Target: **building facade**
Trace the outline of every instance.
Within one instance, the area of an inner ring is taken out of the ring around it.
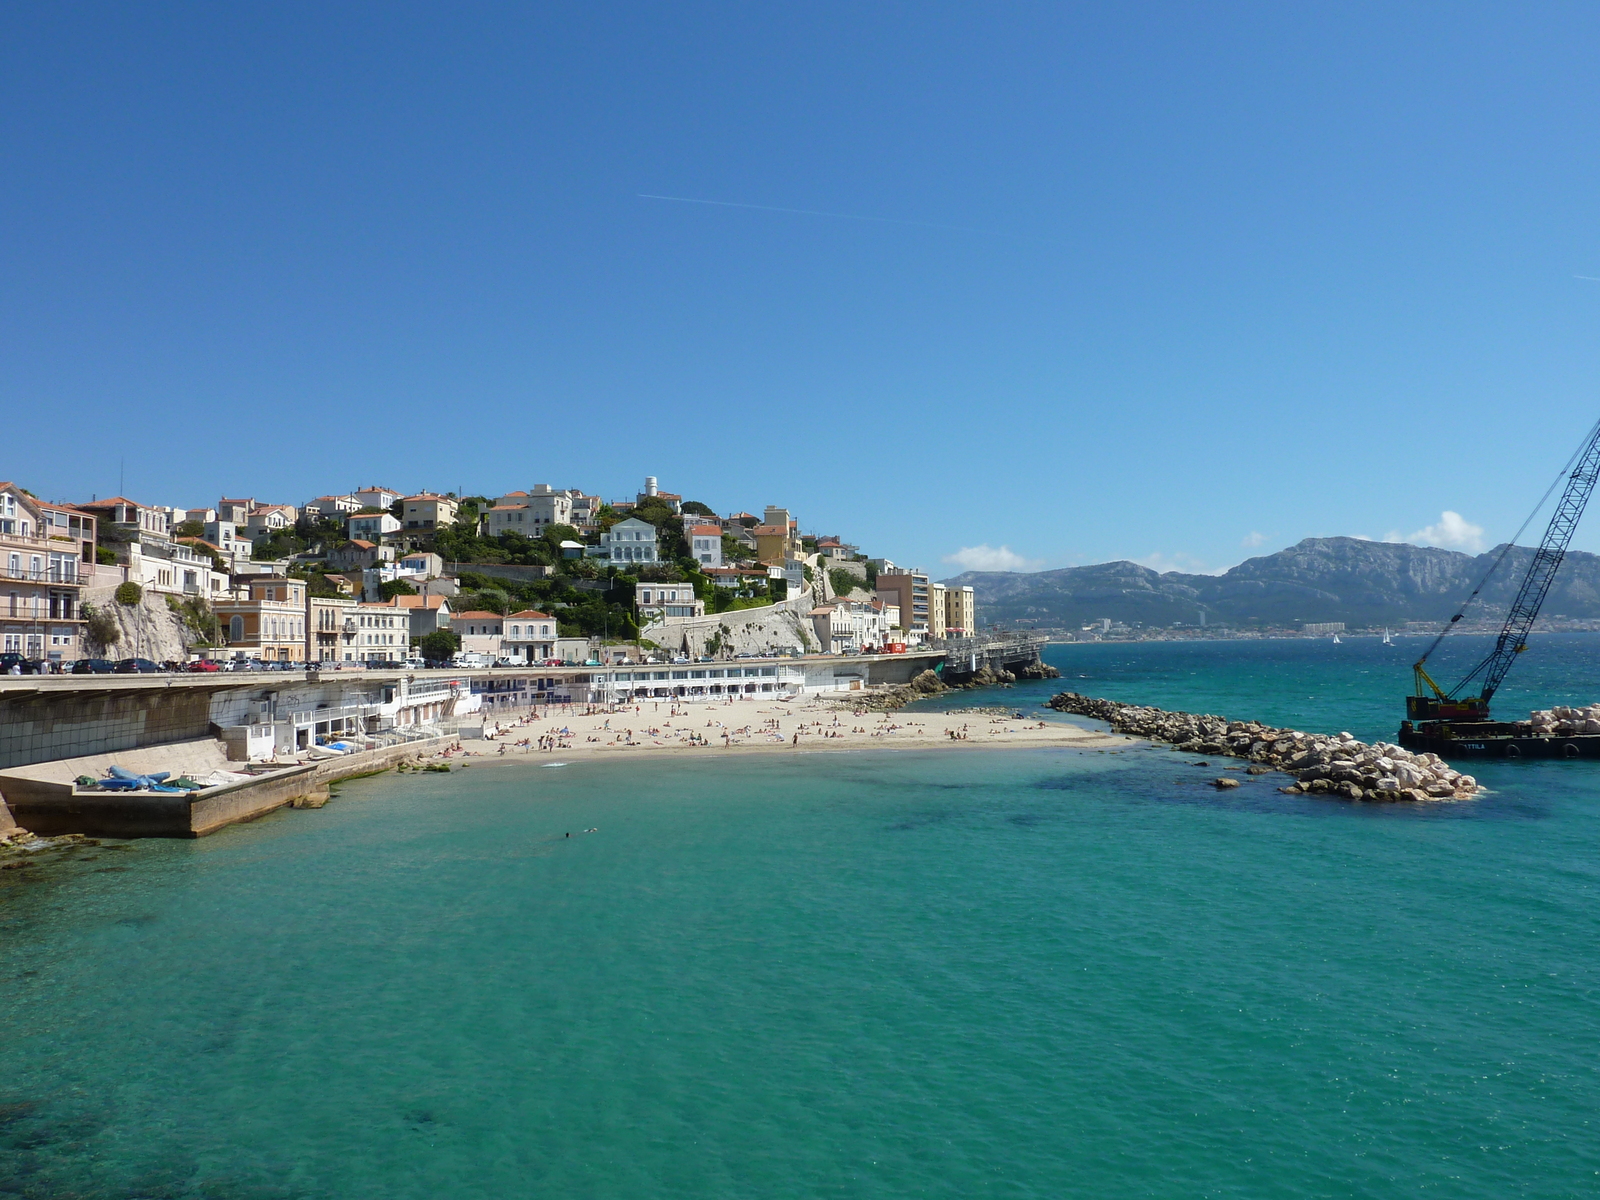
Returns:
[[[388,510],[396,501],[401,499],[404,494],[395,490],[374,485],[356,490],[352,495],[358,502],[360,507],[370,507]]]
[[[636,518],[629,518],[614,525],[601,535],[598,556],[606,559],[613,564],[654,564],[659,562],[658,551],[657,531],[654,525]]]
[[[553,616],[533,610],[523,610],[511,614],[503,620],[505,631],[501,642],[505,653],[529,663],[543,663],[556,658],[557,622]]]
[[[413,496],[403,497],[402,504],[401,526],[408,531],[431,531],[437,528],[454,525],[458,508],[457,501],[453,498],[427,493],[420,493]]]
[[[256,658],[266,661],[304,661],[307,643],[307,607],[304,581],[272,575],[248,580],[245,596],[218,601],[212,607],[221,625],[227,651],[230,657],[245,659]]]
[[[702,525],[691,525],[687,532],[693,558],[702,566],[719,567],[723,566],[722,553],[722,531],[720,525]]]
[[[0,651],[19,654],[31,660],[59,665],[86,655],[81,598],[82,591],[94,578],[97,516],[73,506],[42,503],[14,483],[0,483],[0,601]]]
[[[930,597],[930,582],[926,573],[915,569],[886,572],[880,571],[876,578],[875,588],[879,599],[900,609],[900,626],[907,634],[909,643],[916,644],[929,637]]]
[[[663,617],[700,617],[705,615],[704,601],[696,598],[693,586],[685,582],[641,582],[636,585],[636,607],[642,620]]]
[[[350,516],[347,520],[347,536],[353,540],[363,540],[375,543],[381,542],[385,536],[397,533],[402,529],[401,520],[386,512],[380,513],[364,513]]]
[[[337,662],[354,661],[357,630],[356,615],[357,603],[353,598],[341,597],[312,597],[309,603],[308,633],[305,656],[309,662]]]
[[[408,613],[389,603],[358,602],[355,606],[356,634],[353,650],[355,661],[371,663],[403,661],[410,656],[410,621]]]

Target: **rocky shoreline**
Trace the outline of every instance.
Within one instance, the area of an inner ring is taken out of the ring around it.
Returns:
[[[1068,692],[1052,697],[1047,706],[1059,711],[1106,721],[1114,731],[1173,745],[1175,749],[1198,754],[1239,758],[1293,775],[1297,782],[1281,790],[1293,794],[1335,795],[1352,800],[1420,802],[1469,799],[1480,791],[1474,777],[1457,772],[1434,753],[1417,754],[1387,743],[1364,744],[1347,733],[1320,735],[1206,714],[1194,714],[1133,705]]]
[[[1010,685],[1020,679],[1046,679],[1059,677],[1059,670],[1042,662],[1023,665],[1016,673],[1004,669],[996,671],[986,666],[955,683],[948,683],[932,668],[922,671],[908,683],[875,688],[868,692],[853,692],[834,698],[839,707],[872,711],[894,711],[914,701],[958,690]]]

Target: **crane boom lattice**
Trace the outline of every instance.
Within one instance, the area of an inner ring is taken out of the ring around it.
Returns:
[[[1596,425],[1573,461],[1562,496],[1556,506],[1540,544],[1524,576],[1493,649],[1446,694],[1434,686],[1438,701],[1426,699],[1419,685],[1415,706],[1418,715],[1471,715],[1487,720],[1489,703],[1518,656],[1526,648],[1528,636],[1566,554],[1569,545],[1600,476],[1600,424]],[[1420,681],[1433,685],[1424,668],[1427,654],[1414,666]],[[1471,682],[1481,681],[1477,698],[1460,698]],[[1458,611],[1451,624],[1462,619]]]

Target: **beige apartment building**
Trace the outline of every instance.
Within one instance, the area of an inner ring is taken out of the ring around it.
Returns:
[[[357,601],[347,596],[332,597],[312,597],[309,602],[309,612],[306,657],[309,661],[322,662],[354,661],[354,649],[358,628],[356,617]]]
[[[974,636],[977,632],[974,588],[968,585],[944,588],[944,614],[945,636],[950,638]]]
[[[248,597],[213,603],[213,610],[219,619],[229,657],[256,658],[268,661],[295,662],[305,661],[308,615],[304,580],[263,575],[248,581]]]
[[[431,531],[438,528],[452,525],[456,519],[458,504],[454,498],[428,493],[403,497],[400,521],[405,531]]]
[[[76,507],[42,502],[14,483],[0,481],[0,601],[0,650],[58,666],[87,654],[80,594],[95,576],[96,517]]]
[[[926,573],[913,569],[877,574],[875,587],[878,598],[888,604],[898,606],[901,615],[900,626],[907,632],[909,641],[919,642],[930,636],[930,582]]]

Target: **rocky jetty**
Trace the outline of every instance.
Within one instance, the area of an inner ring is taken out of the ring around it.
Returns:
[[[1106,721],[1114,731],[1172,744],[1176,749],[1212,757],[1227,755],[1293,774],[1298,782],[1282,790],[1292,793],[1337,795],[1352,800],[1395,801],[1433,801],[1471,798],[1479,789],[1474,777],[1458,773],[1434,753],[1417,754],[1386,743],[1364,744],[1347,733],[1320,735],[1206,714],[1200,715],[1125,704],[1068,692],[1055,696],[1048,705],[1056,710]]]
[[[844,693],[832,698],[841,709],[873,711],[894,711],[913,701],[942,693],[950,690],[932,669],[924,669],[907,684],[885,686],[868,691]]]

